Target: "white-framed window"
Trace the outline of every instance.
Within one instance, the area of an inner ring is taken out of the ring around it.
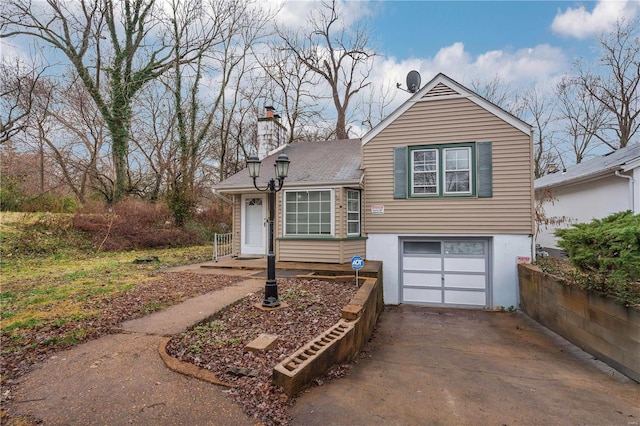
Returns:
[[[444,148],[444,194],[471,194],[471,147],[460,147],[458,148]]]
[[[412,151],[411,164],[412,193],[416,195],[437,195],[439,183],[438,174],[438,155],[439,153],[437,149],[421,149]]]
[[[325,236],[333,235],[333,191],[328,189],[326,190],[319,190],[299,191],[293,190],[285,191],[284,214],[284,225],[285,235],[290,236],[310,235]]]
[[[470,144],[453,146],[449,145],[410,148],[410,180],[411,196],[417,197],[428,196],[437,196],[474,195],[472,177],[474,172],[473,167],[473,150]]]
[[[347,235],[354,236],[359,236],[361,227],[361,212],[360,191],[348,189],[347,192]]]

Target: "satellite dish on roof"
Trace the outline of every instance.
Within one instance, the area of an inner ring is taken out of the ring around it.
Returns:
[[[407,89],[402,88],[401,83],[396,83],[396,87],[401,90],[412,94],[417,92],[420,88],[421,81],[421,77],[418,71],[412,70],[407,75],[406,79]]]
[[[407,88],[410,93],[414,93],[418,91],[420,87],[421,79],[421,77],[418,71],[412,70],[407,75],[406,80]]]

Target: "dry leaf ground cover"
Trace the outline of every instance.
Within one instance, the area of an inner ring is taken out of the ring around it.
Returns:
[[[288,408],[292,402],[280,389],[272,385],[272,370],[278,363],[334,324],[340,319],[342,309],[351,300],[356,290],[355,285],[351,283],[287,278],[279,280],[278,286],[280,299],[290,305],[284,309],[264,311],[254,306],[261,303],[264,295],[260,292],[249,296],[210,319],[173,338],[167,346],[168,353],[174,357],[211,371],[220,379],[234,386],[229,392],[248,414],[268,425],[275,424],[281,425],[290,422]],[[263,352],[253,352],[245,349],[245,345],[263,333],[278,335],[278,341],[273,348]],[[339,369],[330,374],[340,375]]]
[[[35,364],[60,351],[108,333],[119,332],[119,324],[126,320],[137,318],[192,297],[231,285],[241,279],[237,277],[163,272],[168,267],[210,260],[211,248],[206,246],[138,252],[134,251],[96,254],[70,250],[60,250],[49,256],[8,256],[6,241],[6,223],[3,215],[2,261],[0,265],[0,402],[12,398],[12,387],[15,380],[32,369]],[[134,262],[138,257],[157,256],[160,261],[140,264]],[[7,415],[3,407],[1,424],[5,423]]]
[[[121,322],[143,316],[189,298],[228,286],[244,278],[231,276],[165,272],[168,267],[203,262],[211,259],[211,246],[202,246],[138,251],[102,252],[87,248],[68,224],[68,217],[61,215],[44,215],[8,214],[0,213],[0,402],[11,399],[13,383],[40,362],[62,350],[109,333],[117,333]],[[280,298],[291,305],[286,310],[264,313],[250,306],[252,302],[261,302],[262,295],[258,294],[232,307],[218,318],[196,327],[172,343],[172,349],[177,357],[215,371],[221,378],[238,385],[232,392],[247,412],[272,423],[284,423],[288,417],[285,410],[286,397],[271,385],[271,370],[274,365],[338,320],[342,307],[347,304],[356,287],[341,283],[286,279],[280,285]],[[281,339],[275,349],[262,357],[243,351],[244,344],[261,333],[278,334]],[[258,371],[257,377],[230,376],[225,372],[229,365],[246,365]],[[12,424],[10,414],[2,407],[0,423]],[[155,255],[160,261],[137,264],[136,260],[142,258],[153,259]],[[266,402],[273,395],[273,404]]]

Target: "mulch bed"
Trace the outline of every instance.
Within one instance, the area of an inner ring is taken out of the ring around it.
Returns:
[[[173,337],[167,345],[167,352],[173,357],[211,371],[221,380],[235,385],[228,391],[248,414],[268,425],[279,425],[288,424],[290,420],[289,408],[294,401],[272,384],[272,371],[275,366],[302,346],[340,320],[342,308],[347,305],[355,293],[355,285],[351,283],[286,278],[278,281],[279,298],[290,306],[284,309],[263,311],[253,305],[262,303],[263,292],[251,295],[219,313],[216,317],[193,327],[188,331]],[[278,335],[278,341],[274,347],[265,352],[252,352],[245,349],[245,345],[263,333]],[[323,380],[342,375],[345,367],[335,368],[326,378],[317,379],[316,384],[322,384]]]

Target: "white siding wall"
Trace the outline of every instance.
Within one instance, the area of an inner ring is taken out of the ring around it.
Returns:
[[[519,305],[518,281],[517,276],[517,256],[532,258],[532,243],[530,235],[468,235],[468,237],[491,238],[490,278],[491,298],[491,307],[497,307],[502,306],[506,307]],[[436,238],[444,238],[448,236],[432,235],[378,234],[369,234],[366,249],[368,260],[378,260],[383,262],[383,271],[384,283],[383,288],[385,304],[398,304],[400,291],[399,284],[399,237],[414,236]]]
[[[619,211],[630,209],[630,196],[628,180],[613,175],[603,179],[554,189],[551,194],[556,198],[553,202],[545,202],[544,207],[546,217],[569,217],[572,222],[557,226],[567,228],[573,223],[582,223],[589,222],[595,218],[602,218]],[[543,226],[538,233],[536,242],[544,247],[557,248],[557,239],[554,235],[556,226]],[[640,198],[640,190],[638,194],[635,198]]]

